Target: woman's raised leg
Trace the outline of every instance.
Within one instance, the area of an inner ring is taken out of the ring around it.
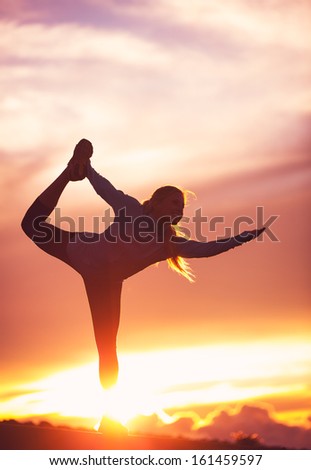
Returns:
[[[86,163],[92,154],[93,150],[91,143],[83,138],[76,146],[74,150],[73,155],[67,167],[46,190],[43,191],[33,203],[27,211],[21,223],[22,228],[28,237],[40,248],[44,251],[70,264],[67,254],[67,245],[73,233],[61,229],[50,224],[47,219],[56,206],[63,191],[69,182],[83,179],[86,175]]]
[[[70,238],[71,233],[54,226],[47,221],[48,217],[54,209],[63,191],[70,180],[70,174],[67,167],[47,189],[43,191],[33,203],[27,211],[21,223],[22,228],[26,235],[42,250],[68,263],[66,248],[68,242]]]

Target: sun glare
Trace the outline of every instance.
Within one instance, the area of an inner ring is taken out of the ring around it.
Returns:
[[[241,402],[262,397],[285,397],[294,394],[304,396],[308,393],[307,386],[307,378],[310,373],[311,346],[308,342],[290,343],[285,342],[236,345],[212,346],[208,347],[129,354],[120,357],[120,376],[117,386],[107,391],[103,391],[99,384],[97,373],[97,364],[93,363],[59,373],[37,382],[25,385],[18,390],[14,397],[0,404],[0,414],[2,418],[14,417],[18,418],[52,416],[69,423],[73,417],[93,419],[95,424],[103,416],[119,421],[124,425],[131,419],[139,415],[150,415],[155,413],[165,421],[172,419],[165,414],[166,409],[197,405]]]

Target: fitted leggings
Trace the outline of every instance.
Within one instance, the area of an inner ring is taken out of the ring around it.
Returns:
[[[118,364],[116,348],[116,342],[120,316],[120,302],[122,286],[122,281],[111,280],[108,273],[95,271],[91,276],[89,272],[87,276],[80,273],[83,278],[90,307],[92,318],[95,339],[99,356],[99,373],[102,386],[107,389],[116,383],[118,375]],[[27,211],[22,221],[22,228],[27,236],[41,249],[50,255],[56,257],[73,268],[67,253],[67,246],[69,242],[73,242],[76,232],[68,232],[49,223],[47,219],[54,209],[63,190],[69,181],[64,172],[59,178],[54,181],[34,202]],[[84,235],[79,233],[80,238]]]

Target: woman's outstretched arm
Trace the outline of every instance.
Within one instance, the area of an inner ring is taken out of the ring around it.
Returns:
[[[173,240],[177,255],[178,255],[184,258],[198,258],[215,256],[239,246],[256,238],[265,230],[265,226],[263,228],[250,231],[246,231],[236,236],[230,238],[217,240],[209,242],[200,242],[193,240],[187,240],[181,237],[175,237]]]

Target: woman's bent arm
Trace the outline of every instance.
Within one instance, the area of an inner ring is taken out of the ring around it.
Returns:
[[[263,228],[258,230],[246,231],[241,234],[231,238],[217,240],[209,242],[200,242],[193,240],[187,240],[180,237],[176,237],[174,241],[175,248],[178,255],[185,258],[195,258],[210,257],[215,256],[222,253],[241,245],[254,239],[258,237],[266,228]]]
[[[140,205],[140,203],[134,198],[125,194],[121,190],[117,190],[106,178],[101,175],[88,163],[87,168],[87,177],[97,194],[109,204],[113,209],[116,214],[121,208],[126,207],[130,205]]]

